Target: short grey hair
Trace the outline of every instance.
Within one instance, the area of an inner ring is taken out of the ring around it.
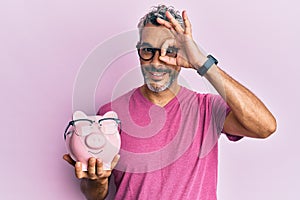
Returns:
[[[158,17],[167,21],[169,21],[166,16],[166,11],[167,11],[178,21],[180,25],[184,28],[184,23],[179,11],[174,9],[175,8],[171,6],[167,7],[166,5],[160,5],[152,7],[152,10],[146,14],[146,15],[141,18],[138,24],[138,27],[140,35],[145,25],[149,23],[154,25],[159,26],[160,24],[156,21]]]

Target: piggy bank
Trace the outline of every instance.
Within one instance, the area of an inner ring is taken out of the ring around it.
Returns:
[[[119,152],[121,143],[119,131],[120,131],[120,121],[116,113],[112,111],[107,112],[102,116],[97,115],[95,116],[87,116],[84,112],[80,111],[76,111],[73,115],[73,120],[69,122],[64,134],[66,145],[67,150],[73,160],[78,161],[82,163],[82,170],[87,172],[87,164],[90,157],[100,158],[103,162],[103,169],[107,170],[111,169],[111,163],[115,155]]]

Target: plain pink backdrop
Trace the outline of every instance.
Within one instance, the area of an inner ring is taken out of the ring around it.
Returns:
[[[62,133],[72,113],[72,93],[77,74],[83,61],[96,46],[113,35],[136,28],[137,20],[154,5],[162,1],[107,1],[57,0],[47,1],[29,0],[25,1],[7,0],[0,2],[0,59],[2,64],[0,74],[1,86],[1,126],[3,127],[0,141],[1,159],[1,187],[0,199],[83,199],[72,168],[62,160],[62,155],[66,152]],[[299,131],[297,127],[300,108],[299,80],[300,24],[300,3],[295,0],[264,0],[242,1],[235,0],[217,1],[182,1],[174,3],[165,0],[166,5],[172,5],[181,10],[186,9],[193,24],[194,39],[209,52],[217,57],[222,68],[257,94],[271,110],[278,120],[278,128],[275,134],[266,140],[245,139],[235,144],[229,142],[224,138],[220,138],[220,154],[218,196],[220,200],[266,200],[299,199],[300,158],[299,153]],[[97,100],[97,107],[104,102]],[[196,82],[200,77],[196,76],[192,81]],[[101,96],[101,91],[96,94]]]

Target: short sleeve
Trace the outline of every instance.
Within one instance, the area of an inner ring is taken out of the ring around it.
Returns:
[[[220,133],[224,133],[230,141],[237,141],[243,138],[242,136],[238,136],[232,135],[228,133],[224,132],[223,127],[224,129],[224,123],[227,116],[231,111],[231,109],[225,101],[220,95],[212,95],[212,116],[215,120],[215,122],[217,126],[218,131],[220,131]]]

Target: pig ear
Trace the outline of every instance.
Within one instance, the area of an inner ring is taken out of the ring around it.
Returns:
[[[118,117],[117,113],[113,111],[110,111],[106,113],[103,115],[103,118],[118,118]]]
[[[83,119],[87,118],[87,116],[84,112],[80,111],[75,111],[73,114],[73,120],[79,119]]]

